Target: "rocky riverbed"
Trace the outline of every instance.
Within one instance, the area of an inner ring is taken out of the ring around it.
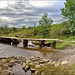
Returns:
[[[61,65],[68,65],[68,62],[67,61],[63,61],[57,60],[59,61],[47,59],[35,56],[32,57],[28,60],[27,61],[25,57],[17,57],[11,56],[13,57],[3,58],[5,57],[1,58],[0,59],[0,75],[17,75],[14,73],[15,71],[13,73],[14,66],[18,65],[19,63],[21,66],[21,70],[23,70],[25,72],[29,71],[27,70],[31,71],[32,74],[37,75],[38,75],[38,71],[37,68],[39,68],[43,66],[45,67],[49,64],[56,66],[54,67]],[[20,74],[19,71],[18,74]],[[16,69],[18,68],[17,66]]]

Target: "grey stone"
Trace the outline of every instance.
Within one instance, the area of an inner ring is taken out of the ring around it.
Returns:
[[[26,63],[24,61],[22,64],[22,68],[24,69],[26,65]]]
[[[54,62],[50,63],[54,65],[56,62],[57,61],[52,61]]]
[[[62,60],[61,65],[65,65],[69,63],[67,61],[63,61]]]
[[[36,65],[35,68],[37,68],[42,67],[40,65]]]
[[[38,71],[35,71],[35,75],[38,75]]]
[[[32,71],[30,72],[34,72],[33,73],[37,70],[33,68],[29,69]]]
[[[55,66],[59,66],[60,64],[60,62],[58,61],[53,65]]]
[[[25,69],[24,69],[26,73],[30,68],[30,66],[26,65]]]

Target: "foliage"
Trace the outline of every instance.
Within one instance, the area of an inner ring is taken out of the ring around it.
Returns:
[[[48,18],[48,14],[46,13],[45,12],[43,17],[42,15],[42,17],[39,21],[39,25],[38,28],[39,34],[43,35],[47,35],[50,31],[51,23],[52,25],[53,21],[51,18]]]
[[[60,24],[56,24],[52,25],[51,30],[51,32],[50,37],[53,38],[66,38],[67,35],[70,35],[69,24],[66,22],[64,22]]]
[[[69,65],[60,65],[56,67],[53,65],[49,65],[51,64],[48,65],[45,67],[38,68],[38,73],[39,71],[38,75],[41,75],[42,72],[44,72],[44,75],[75,75],[75,64]]]
[[[56,42],[56,49],[60,49],[59,50],[67,48],[67,47],[72,45],[72,43],[64,42],[60,43],[62,42],[58,42],[57,44]]]
[[[61,9],[62,13],[62,14],[65,18],[69,20],[71,27],[70,26],[71,33],[73,33],[74,35],[75,31],[75,0],[66,0],[65,7],[66,8]]]
[[[39,25],[51,25],[53,22],[54,21],[50,19],[52,18],[48,18],[48,14],[46,13],[45,12],[43,17],[42,15],[42,17],[39,21]]]
[[[53,44],[56,42],[54,41],[46,41],[45,44],[50,44],[48,43]]]

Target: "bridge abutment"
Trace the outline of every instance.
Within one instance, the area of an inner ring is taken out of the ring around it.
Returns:
[[[28,40],[23,40],[23,47],[26,48],[27,48],[28,44]]]

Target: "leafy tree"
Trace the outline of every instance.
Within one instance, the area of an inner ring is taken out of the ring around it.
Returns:
[[[48,18],[48,14],[46,13],[45,12],[43,17],[42,15],[42,17],[39,21],[39,25],[38,28],[39,34],[43,35],[43,36],[47,35],[45,36],[49,35],[50,31],[51,25],[53,22],[54,21],[50,18]]]
[[[17,31],[16,27],[12,27],[12,29],[14,32]]]
[[[66,8],[61,9],[62,13],[62,14],[65,18],[69,20],[70,24],[71,28],[70,26],[71,33],[74,33],[75,31],[75,0],[66,0],[65,7]]]
[[[25,28],[25,26],[23,26],[22,29],[23,31]]]
[[[50,19],[52,18],[48,18],[48,14],[46,13],[45,12],[43,17],[42,15],[42,17],[39,21],[39,25],[51,25],[53,22],[54,21]]]

